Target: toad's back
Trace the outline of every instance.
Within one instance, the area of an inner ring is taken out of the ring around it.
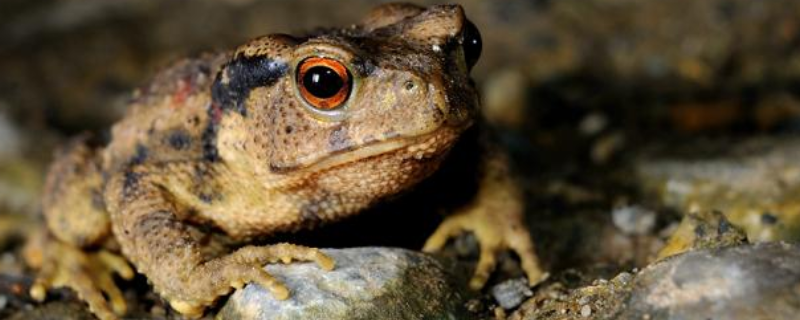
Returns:
[[[190,161],[199,161],[204,157],[214,157],[213,134],[210,120],[214,116],[210,88],[217,73],[227,59],[228,54],[215,54],[181,61],[175,65],[159,74],[153,82],[135,93],[126,115],[112,129],[112,140],[102,153],[103,169],[108,172],[117,171],[132,164],[147,162]]]

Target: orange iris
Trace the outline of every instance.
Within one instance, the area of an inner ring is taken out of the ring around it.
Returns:
[[[319,57],[311,57],[302,61],[298,67],[297,80],[301,95],[311,106],[321,110],[331,110],[343,105],[349,96],[351,89],[352,81],[351,76],[347,68],[340,62],[332,59]]]

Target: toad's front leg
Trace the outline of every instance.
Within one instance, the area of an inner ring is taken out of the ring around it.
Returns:
[[[496,255],[504,250],[513,250],[520,257],[522,268],[532,286],[547,277],[540,267],[529,232],[524,220],[524,202],[521,191],[510,175],[506,156],[501,152],[492,152],[490,156],[483,164],[479,191],[476,197],[470,204],[449,216],[445,220],[427,241],[423,250],[429,252],[438,251],[446,244],[447,240],[466,232],[473,232],[480,245],[480,257],[473,277],[470,282],[470,287],[476,290],[483,288],[497,264]]]
[[[150,175],[145,168],[139,167],[112,179],[105,198],[110,199],[110,209],[114,231],[123,251],[141,273],[145,274],[159,294],[168,301],[175,310],[190,317],[201,316],[204,309],[220,297],[249,282],[254,282],[271,291],[277,299],[286,299],[289,294],[288,289],[262,268],[264,264],[279,262],[287,263],[295,260],[316,262],[322,269],[332,270],[334,261],[317,249],[287,244],[279,244],[261,247],[249,246],[241,248],[229,254],[220,256],[209,256],[202,243],[192,231],[190,226],[181,219],[183,208],[168,186],[158,181],[159,175]]]

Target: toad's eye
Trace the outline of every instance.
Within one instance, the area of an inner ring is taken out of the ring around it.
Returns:
[[[332,59],[317,57],[313,57],[303,60],[299,65],[296,79],[302,96],[312,107],[322,110],[332,110],[344,104],[349,97],[352,85],[352,78],[350,73],[346,67],[340,62]]]
[[[482,41],[481,36],[477,28],[471,21],[467,20],[463,32],[463,46],[466,62],[470,69],[475,65],[480,57],[482,49]]]

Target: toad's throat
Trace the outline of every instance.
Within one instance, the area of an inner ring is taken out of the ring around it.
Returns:
[[[460,133],[471,125],[467,124],[460,127],[441,127],[429,133],[412,137],[399,136],[387,140],[371,142],[354,147],[337,151],[328,156],[314,162],[285,166],[272,164],[270,168],[272,172],[277,173],[300,172],[300,171],[317,172],[374,157],[395,152],[404,151],[404,156],[421,160],[434,157],[448,150],[454,143]]]

